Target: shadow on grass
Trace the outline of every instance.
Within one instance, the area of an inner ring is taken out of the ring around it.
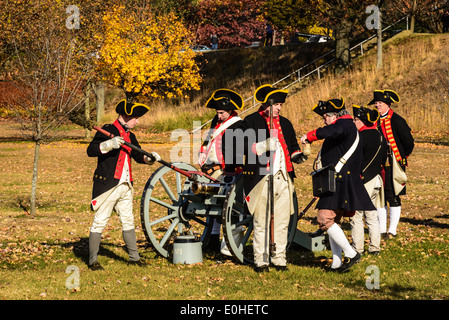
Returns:
[[[88,266],[89,260],[89,237],[81,237],[78,241],[65,243],[57,245],[68,248],[72,248],[73,254]],[[118,261],[127,262],[128,260],[119,255],[115,253],[116,249],[121,248],[126,252],[126,248],[124,246],[111,243],[107,242],[102,239],[102,243],[100,245],[100,249],[98,255],[106,257]]]
[[[444,223],[438,222],[431,218],[427,219],[406,218],[401,218],[401,221],[404,222],[409,223],[413,225],[421,225],[438,228],[445,229],[449,229],[449,225],[448,223]],[[438,218],[444,218],[444,216],[442,216]]]
[[[405,299],[407,295],[417,291],[415,287],[400,285],[396,283],[394,284],[383,287],[382,288],[383,293],[388,295],[391,299]]]

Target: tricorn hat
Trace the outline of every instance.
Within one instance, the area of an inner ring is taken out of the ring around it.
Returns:
[[[117,104],[116,108],[116,112],[121,115],[124,115],[136,117],[140,117],[144,115],[149,109],[149,107],[143,104],[139,103],[131,103],[126,101],[128,100],[124,99]]]
[[[212,108],[218,110],[239,110],[243,108],[244,102],[242,97],[238,93],[228,89],[217,89],[212,95],[206,103],[206,108]]]
[[[373,104],[377,101],[381,101],[386,103],[389,104],[396,103],[400,102],[400,98],[398,94],[392,90],[375,90],[374,92],[374,96],[373,100],[367,105],[371,105]]]
[[[261,86],[255,91],[254,96],[256,101],[262,103],[267,103],[270,105],[272,105],[276,103],[284,103],[286,98],[288,94],[288,91],[274,88],[270,85],[269,84]]]
[[[353,106],[353,116],[354,118],[358,118],[364,122],[368,122],[373,124],[379,119],[380,115],[378,110],[376,109],[373,110],[362,106],[354,105]]]
[[[333,112],[337,113],[342,110],[345,109],[345,103],[343,98],[339,99],[333,99],[325,101],[320,101],[314,106],[312,110],[321,116],[325,115],[324,114]]]

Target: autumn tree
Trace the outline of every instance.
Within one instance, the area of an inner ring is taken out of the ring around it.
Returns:
[[[365,24],[366,17],[367,17],[365,13],[366,7],[373,4],[373,0],[306,0],[308,7],[317,17],[320,20],[328,22],[331,29],[333,29],[333,34],[335,39],[336,69],[337,72],[348,67],[350,63],[350,42],[354,34],[354,30]]]
[[[88,79],[90,72],[85,67],[91,64],[81,61],[89,58],[78,45],[75,32],[66,28],[66,20],[65,5],[62,1],[56,4],[51,1],[42,0],[30,2],[30,6],[23,6],[14,11],[9,12],[11,18],[17,16],[17,20],[11,19],[11,24],[6,25],[10,32],[6,41],[13,47],[8,66],[4,71],[10,74],[9,79],[17,89],[17,94],[9,98],[8,105],[15,115],[25,138],[34,142],[35,148],[30,200],[30,214],[35,216],[39,157],[41,144],[49,141],[59,126],[67,120],[68,114],[78,106],[83,100],[80,90],[82,86]],[[27,23],[21,24],[15,24],[21,19]]]
[[[101,34],[97,35],[102,45],[98,52],[99,58],[98,72],[103,80],[123,89],[128,101],[132,101],[137,97],[144,97],[152,99],[179,97],[184,95],[187,90],[199,90],[199,84],[201,80],[198,67],[194,59],[195,53],[190,49],[191,41],[191,36],[180,20],[173,13],[155,16],[147,7],[137,11],[125,10],[125,6],[116,6],[103,17],[104,29]]]
[[[416,21],[418,21],[430,31],[433,32],[443,32],[443,19],[444,15],[449,13],[449,0],[441,0],[437,1],[433,0],[393,0],[388,2],[390,10],[397,11],[403,16],[409,15],[410,19],[410,31],[414,34]]]
[[[210,0],[201,0],[195,8],[195,12],[196,20],[192,23],[195,24],[192,28],[196,33],[198,43],[208,45],[210,42],[210,35],[215,32],[219,39],[219,48],[226,48],[247,46],[253,41],[262,39],[265,27],[265,22],[261,14],[260,8],[264,1],[262,0],[224,0],[220,1]]]
[[[306,0],[266,0],[262,6],[263,16],[268,22],[282,33],[281,37],[283,37],[285,32],[291,32],[297,30],[302,32],[306,32],[318,22],[312,13],[311,9],[306,4]]]

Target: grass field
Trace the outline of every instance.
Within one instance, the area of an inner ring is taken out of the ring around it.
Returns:
[[[135,213],[139,251],[148,262],[148,267],[128,266],[118,218],[113,215],[104,233],[99,260],[105,267],[104,271],[93,272],[87,268],[88,236],[93,214],[89,208],[92,176],[97,160],[86,156],[87,142],[80,138],[52,142],[42,147],[38,183],[38,212],[34,218],[27,214],[34,149],[32,144],[11,139],[0,144],[0,249],[0,300],[101,300],[105,299],[130,300],[285,300],[402,300],[411,299],[430,300],[449,299],[448,259],[449,255],[449,168],[449,146],[418,143],[410,158],[408,194],[403,200],[403,213],[399,227],[399,236],[382,244],[382,253],[378,256],[364,256],[361,262],[345,274],[327,273],[322,268],[324,259],[330,257],[330,251],[314,252],[293,248],[288,251],[289,270],[285,272],[270,271],[264,274],[256,274],[251,267],[220,256],[205,255],[203,264],[187,265],[175,265],[170,261],[157,255],[145,238],[139,219],[140,200],[146,181],[157,167],[134,164],[133,169],[135,180]],[[311,198],[311,182],[309,174],[312,169],[311,157],[306,163],[295,167],[298,178],[295,183],[300,208],[305,206]],[[169,153],[174,144],[166,134],[154,135],[137,132],[143,148],[148,151],[155,150],[165,159],[169,160]],[[312,208],[298,224],[300,231],[316,231],[315,212]],[[366,283],[371,275],[371,265],[379,271],[379,289],[368,290]],[[79,285],[70,282],[74,274],[71,267],[79,271]],[[69,133],[77,138],[83,135],[83,130],[75,129]],[[11,127],[3,122],[2,129],[6,136]],[[349,235],[349,226],[346,220],[342,225]],[[313,145],[312,151],[315,156],[319,146]]]
[[[322,269],[331,251],[312,252],[293,246],[288,253],[288,271],[257,274],[249,266],[221,256],[205,255],[203,263],[192,265],[175,265],[168,259],[160,257],[146,240],[140,221],[140,202],[145,183],[158,166],[133,165],[135,195],[134,208],[139,251],[148,264],[145,268],[128,265],[119,219],[113,215],[103,236],[99,260],[106,270],[92,273],[87,267],[88,237],[93,215],[89,208],[95,159],[87,157],[83,130],[70,125],[60,130],[58,141],[41,146],[38,185],[38,212],[34,217],[28,214],[34,152],[34,144],[20,140],[15,123],[8,121],[0,121],[0,251],[0,300],[178,300],[182,301],[277,300],[287,301],[308,300],[449,300],[449,157],[447,111],[447,92],[448,35],[418,35],[385,45],[384,71],[374,71],[375,57],[372,52],[357,60],[350,71],[341,77],[329,76],[290,96],[282,113],[293,121],[298,136],[323,123],[310,109],[318,100],[344,96],[349,110],[352,103],[362,104],[370,100],[375,88],[394,88],[400,93],[402,100],[395,110],[408,119],[418,142],[409,160],[407,194],[404,198],[398,237],[383,242],[380,256],[366,256],[346,274],[328,273]],[[150,133],[190,127],[191,119],[201,118],[204,123],[210,116],[201,106],[166,106],[162,103],[153,107],[152,115],[135,132],[145,151],[157,151],[167,162],[178,141],[171,141],[169,133]],[[320,146],[314,143],[309,161],[295,167],[297,178],[295,184],[300,209],[312,198],[310,174],[313,160]],[[298,225],[299,230],[310,233],[317,229],[315,210],[310,209]],[[246,99],[258,84],[247,78],[242,87]],[[379,288],[373,289],[371,279],[378,274]],[[350,233],[348,220],[341,223],[348,237]],[[117,115],[110,111],[103,121],[108,122]],[[445,144],[425,143],[421,141],[445,142]],[[78,276],[79,284],[71,281]],[[157,129],[153,121],[159,122]]]

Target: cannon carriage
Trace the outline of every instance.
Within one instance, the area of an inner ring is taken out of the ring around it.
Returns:
[[[223,238],[232,256],[242,263],[253,264],[252,237],[253,228],[252,217],[245,206],[242,175],[229,174],[224,176],[221,181],[217,181],[201,172],[191,165],[184,163],[170,163],[170,166],[164,165],[155,170],[145,185],[141,201],[141,221],[144,233],[147,239],[161,256],[171,258],[173,254],[173,241],[178,235],[193,234],[197,235],[204,247],[208,242],[214,220],[221,222]],[[298,209],[296,194],[294,194],[294,203],[295,213],[291,215],[288,236],[288,246],[294,242],[313,251],[323,250],[323,239],[319,237],[313,238],[297,229]],[[235,236],[236,231],[242,231],[242,237]],[[181,169],[176,171],[172,168]]]
[[[155,170],[148,180],[144,188],[141,201],[141,221],[144,233],[147,239],[161,256],[168,258],[173,256],[173,240],[178,236],[189,234],[197,234],[203,244],[207,244],[212,230],[214,220],[221,222],[224,239],[231,255],[242,263],[253,264],[252,242],[253,220],[246,207],[244,197],[242,175],[227,174],[219,181],[208,175],[196,170],[192,165],[184,163],[169,163],[159,158],[158,162],[163,165]],[[297,222],[311,206],[316,198],[311,201],[302,212],[298,213],[298,208],[296,192],[293,196],[294,206],[294,212],[291,216],[289,225],[287,247],[293,242],[311,251],[318,251],[325,250],[325,241],[322,235],[310,235],[302,232],[296,228]],[[153,155],[126,141],[125,145],[139,152],[156,161]],[[93,128],[108,137],[113,138],[112,134],[94,125]],[[243,234],[242,238],[234,236],[236,230],[241,230]]]

